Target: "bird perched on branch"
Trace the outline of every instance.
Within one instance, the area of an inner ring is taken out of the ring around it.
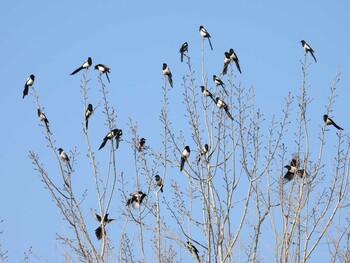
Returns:
[[[229,50],[229,52],[231,60],[235,62],[237,69],[240,73],[242,73],[240,68],[239,61],[238,57],[232,48]]]
[[[28,95],[29,87],[30,86],[32,86],[34,82],[35,78],[36,77],[32,74],[33,75],[30,75],[27,79],[25,83],[23,93],[23,98],[22,96],[23,100],[26,95]]]
[[[195,258],[196,258],[197,262],[200,262],[199,252],[197,248],[189,241],[187,241],[186,246],[186,247]]]
[[[83,69],[87,69],[92,65],[92,61],[91,57],[88,57],[87,61],[84,62],[81,67],[80,67],[73,71],[70,75],[74,75]]]
[[[211,36],[207,30],[202,26],[200,26],[199,29],[199,31],[201,35],[203,38],[207,38],[209,42],[211,50],[213,50],[213,48],[211,42]]]
[[[138,144],[137,148],[139,152],[143,151],[145,145],[146,139],[145,138],[141,138]]]
[[[284,183],[286,183],[290,181],[294,178],[295,175],[297,175],[301,178],[305,177],[303,176],[308,176],[307,172],[303,169],[300,168],[300,162],[298,157],[297,156],[293,156],[291,161],[289,165],[285,165],[284,168],[287,168],[287,171],[283,178],[284,178]]]
[[[308,44],[303,40],[301,40],[302,47],[303,47],[305,52],[307,53],[309,52],[312,56],[314,58],[315,62],[317,62],[316,58],[314,54],[314,51],[309,44]]]
[[[95,65],[94,69],[97,70],[99,70],[101,74],[106,74],[107,79],[110,84],[110,81],[108,73],[110,73],[110,68],[107,66],[103,64],[98,64],[96,65]]]
[[[68,156],[62,148],[58,148],[58,151],[60,156],[62,160],[66,162],[70,170],[72,171],[72,168],[70,164],[69,158]]]
[[[143,200],[147,195],[141,191],[137,191],[130,193],[130,195],[131,196],[127,201],[127,206],[129,206],[130,204],[134,207],[132,208],[138,209],[141,204]]]
[[[215,102],[215,99],[211,92],[204,87],[205,86],[200,86],[201,88],[201,90],[204,96],[209,97]]]
[[[39,107],[37,110],[38,117],[40,118],[40,121],[44,122],[45,125],[48,133],[51,133],[49,127],[49,122],[46,116],[40,109]]]
[[[111,139],[116,138],[116,149],[118,149],[120,140],[123,134],[121,129],[114,129],[106,135],[103,140],[103,141],[98,150],[102,149],[106,144],[108,140],[113,140]]]
[[[184,42],[181,47],[179,51],[181,55],[181,62],[183,62],[183,60],[184,52],[188,52],[188,43],[186,42]]]
[[[332,125],[339,130],[343,130],[343,128],[342,128],[335,123],[332,119],[327,116],[329,115],[323,115],[323,118],[326,125]]]
[[[232,60],[230,56],[229,52],[224,52],[224,64],[222,72],[223,75],[226,75],[227,73],[228,65],[230,64]]]
[[[188,158],[190,155],[190,147],[188,146],[186,146],[182,153],[180,167],[180,173],[183,170],[185,162]]]
[[[199,164],[200,161],[202,156],[206,155],[208,153],[209,149],[209,148],[208,144],[205,144],[200,151],[200,155],[199,153],[197,164]]]
[[[163,70],[163,75],[168,77],[168,81],[171,87],[173,88],[173,85],[172,74],[170,70],[170,69],[166,63],[163,63],[162,72]]]
[[[160,191],[163,192],[163,182],[162,178],[158,175],[155,176],[156,185],[160,187]]]
[[[108,215],[109,215],[107,212],[103,218],[97,214],[95,212],[94,215],[96,219],[100,224],[100,225],[97,229],[96,227],[95,233],[98,240],[99,240],[104,236],[102,235],[106,235],[106,231],[105,228],[106,224],[107,224],[115,220],[116,219],[108,219]],[[104,231],[102,233],[102,227]]]
[[[85,111],[85,118],[86,130],[88,130],[88,121],[90,117],[93,113],[93,108],[92,104],[88,104],[88,106]]]
[[[225,88],[225,85],[220,78],[215,75],[213,75],[213,80],[216,85],[217,86],[221,86],[223,89],[226,95],[228,95],[228,93]]]
[[[228,117],[232,120],[234,120],[234,119],[229,111],[229,108],[227,104],[222,100],[218,97],[216,99],[216,104],[220,110],[222,107],[225,111]]]

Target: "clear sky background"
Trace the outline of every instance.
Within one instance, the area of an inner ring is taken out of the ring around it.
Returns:
[[[124,139],[131,140],[127,125],[129,118],[138,123],[139,128],[149,145],[160,147],[159,115],[161,107],[162,63],[166,62],[172,70],[174,80],[173,101],[179,100],[178,105],[172,104],[169,109],[175,122],[184,116],[181,112],[182,75],[187,73],[187,67],[180,63],[179,48],[183,42],[188,41],[190,55],[196,71],[198,85],[202,85],[200,75],[201,39],[198,29],[201,24],[212,34],[213,52],[206,50],[206,71],[211,85],[211,76],[218,73],[223,64],[223,53],[232,47],[238,55],[243,74],[237,77],[244,87],[255,87],[256,104],[269,120],[273,114],[280,114],[286,95],[290,92],[294,95],[298,94],[301,81],[301,61],[304,53],[299,40],[304,39],[313,47],[318,61],[316,65],[309,56],[310,65],[308,80],[310,98],[314,98],[307,113],[311,121],[312,127],[310,134],[316,138],[319,132],[330,86],[337,72],[341,72],[341,80],[337,91],[339,95],[333,108],[332,116],[347,132],[349,128],[348,106],[350,77],[349,1],[206,1],[66,1],[34,1],[17,0],[0,2],[0,70],[1,82],[0,111],[2,123],[0,134],[2,150],[0,154],[0,198],[1,202],[0,217],[4,222],[0,224],[0,242],[8,253],[10,262],[18,262],[24,257],[23,253],[31,246],[39,259],[59,262],[60,250],[55,242],[55,233],[64,233],[65,229],[59,213],[35,171],[28,156],[28,150],[35,150],[47,165],[55,165],[52,154],[46,146],[42,128],[38,126],[39,122],[33,97],[22,98],[24,84],[29,74],[36,74],[35,86],[57,141],[66,151],[73,150],[76,145],[80,151],[76,175],[83,186],[86,179],[84,171],[90,172],[90,166],[84,167],[85,147],[83,133],[83,105],[80,89],[81,73],[74,76],[68,75],[91,55],[94,64],[102,63],[111,67],[109,91],[112,105],[117,109],[118,126],[124,130]],[[97,149],[108,129],[104,124],[100,107],[90,121],[91,139]],[[132,176],[133,171],[130,145],[121,145],[123,167],[119,169]],[[98,73],[90,70],[91,85],[90,100],[96,106],[101,100],[97,78]],[[108,151],[99,156],[101,162],[107,163]],[[88,203],[87,212],[95,207]],[[92,230],[97,227],[96,222],[90,226]]]

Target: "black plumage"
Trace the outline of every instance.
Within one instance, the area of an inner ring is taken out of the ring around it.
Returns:
[[[94,215],[96,219],[100,224],[100,225],[97,229],[96,227],[95,233],[98,240],[102,239],[104,233],[104,235],[106,235],[106,231],[105,228],[106,224],[107,224],[115,220],[116,219],[108,219],[108,215],[109,215],[107,212],[103,218],[97,214],[95,212]],[[104,231],[103,233],[102,229],[103,227]]]
[[[323,115],[323,119],[326,125],[332,125],[339,130],[343,130],[343,128],[342,128],[335,123],[332,119],[327,116],[329,115]]]
[[[39,107],[37,110],[37,114],[40,119],[40,121],[44,122],[46,128],[48,133],[51,133],[49,127],[49,121],[46,116],[40,109]]]
[[[91,57],[88,57],[87,61],[86,61],[81,65],[83,66],[81,66],[72,72],[70,75],[74,75],[79,72],[79,71],[83,69],[87,69],[92,65],[92,61]]]
[[[207,38],[209,42],[211,50],[213,50],[213,49],[211,41],[211,36],[207,30],[202,26],[200,26],[199,29],[199,31],[201,35],[203,38]]]
[[[230,56],[231,60],[235,62],[237,69],[240,73],[242,73],[241,70],[239,63],[239,61],[238,57],[233,49],[231,48],[229,51]]]
[[[217,86],[221,86],[223,89],[226,95],[228,95],[228,93],[225,88],[225,85],[221,79],[215,75],[213,75],[213,80],[216,85]]]
[[[93,111],[93,106],[92,104],[88,104],[88,106],[85,111],[85,127],[87,131],[88,129],[88,122],[91,115],[92,115],[94,110]]]
[[[27,79],[25,83],[23,93],[23,98],[22,96],[23,100],[26,95],[28,95],[29,87],[30,86],[32,86],[33,85],[35,80],[35,76],[33,75],[34,74],[30,75]]]
[[[170,69],[166,63],[163,63],[162,72],[163,70],[163,75],[168,77],[168,81],[171,87],[173,87],[172,73],[171,73]]]
[[[109,83],[110,83],[109,75],[108,75],[110,72],[110,68],[107,66],[103,64],[99,64],[95,65],[94,69],[97,70],[98,70],[102,73],[100,74],[105,74]]]
[[[163,182],[162,178],[158,175],[155,176],[156,185],[160,187],[160,191],[163,192]]]
[[[181,56],[181,62],[183,62],[183,57],[185,52],[188,52],[188,43],[186,42],[184,42],[181,47],[179,51]]]
[[[222,107],[225,111],[228,117],[232,120],[234,120],[234,119],[231,114],[229,110],[229,108],[227,104],[222,100],[218,97],[216,99],[216,104],[220,110]]]
[[[58,148],[58,151],[60,156],[62,160],[66,162],[70,170],[72,171],[72,167],[71,167],[69,158],[68,156],[62,148]]]
[[[314,51],[309,44],[308,44],[303,40],[301,40],[302,47],[303,47],[305,52],[308,53],[310,53],[314,59],[315,61],[316,62],[317,62],[316,58],[314,54]]]
[[[102,149],[106,144],[108,140],[113,140],[111,139],[116,138],[116,149],[120,148],[119,147],[119,143],[123,133],[121,129],[114,129],[106,135],[103,140],[103,141],[98,150]]]
[[[186,146],[182,153],[181,157],[180,168],[180,173],[183,170],[185,162],[188,158],[190,155],[190,147],[188,146]]]

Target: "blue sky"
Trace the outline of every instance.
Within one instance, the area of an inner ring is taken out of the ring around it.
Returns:
[[[313,127],[311,131],[316,137],[322,123],[322,117],[330,86],[337,72],[341,72],[340,82],[337,91],[339,95],[332,109],[336,121],[347,131],[349,126],[348,105],[350,76],[349,57],[350,38],[348,32],[350,3],[346,1],[203,1],[142,1],[138,2],[118,1],[3,1],[0,5],[0,23],[1,35],[0,48],[2,87],[0,110],[2,119],[0,165],[2,180],[0,194],[1,204],[0,218],[5,220],[0,225],[0,242],[9,253],[10,262],[17,262],[23,258],[23,253],[32,245],[36,254],[43,259],[59,258],[60,251],[55,244],[55,233],[64,231],[61,217],[39,179],[28,156],[29,149],[37,152],[48,165],[53,162],[36,114],[36,106],[31,95],[22,100],[22,92],[25,81],[30,74],[36,74],[35,86],[57,140],[67,151],[84,146],[82,119],[83,105],[79,86],[82,75],[68,76],[91,55],[94,64],[103,63],[111,67],[110,101],[117,108],[118,124],[124,131],[125,139],[131,139],[127,132],[127,124],[130,117],[137,123],[148,143],[160,147],[159,114],[161,107],[162,63],[167,62],[173,74],[174,86],[171,101],[180,101],[182,93],[180,85],[183,74],[187,73],[186,67],[180,61],[178,50],[184,41],[189,42],[189,50],[200,86],[200,74],[201,38],[198,31],[200,25],[205,26],[212,36],[214,51],[206,50],[206,72],[211,84],[211,75],[219,72],[223,63],[223,52],[233,47],[239,57],[243,74],[237,77],[244,87],[255,87],[256,105],[265,113],[267,120],[274,114],[280,114],[285,96],[290,92],[297,96],[301,81],[300,60],[304,58],[300,40],[305,39],[313,48],[318,61],[310,66],[308,80],[310,86],[309,95],[314,98],[308,112]],[[102,114],[96,112],[89,124],[98,126],[90,135],[97,149],[108,129],[103,124]],[[96,72],[90,71],[89,75],[92,80],[90,98],[94,105],[100,102]],[[176,123],[182,118],[180,104],[172,103],[169,109]],[[125,171],[135,171],[126,153],[122,158]],[[83,184],[84,167],[80,167],[79,178]],[[100,156],[101,162],[108,161],[106,154]],[[79,159],[83,159],[85,154],[82,150]]]

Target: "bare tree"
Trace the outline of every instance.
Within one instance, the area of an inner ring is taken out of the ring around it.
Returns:
[[[253,88],[246,88],[237,81],[235,67],[227,61],[228,72],[224,90],[209,82],[205,69],[205,50],[203,37],[201,76],[197,77],[188,51],[185,56],[188,73],[183,75],[181,86],[183,101],[172,102],[169,95],[174,90],[169,86],[167,76],[163,76],[162,105],[160,116],[162,144],[159,149],[146,144],[137,124],[131,118],[127,126],[130,139],[124,139],[124,143],[132,147],[134,162],[134,176],[125,176],[123,171],[118,170],[118,146],[123,131],[116,124],[117,114],[108,97],[108,90],[100,75],[99,80],[103,112],[107,129],[100,149],[108,145],[109,157],[104,164],[97,162],[90,141],[86,117],[89,89],[88,68],[84,72],[81,87],[83,106],[83,132],[86,144],[86,154],[91,166],[90,180],[94,183],[95,203],[87,203],[87,192],[76,192],[72,179],[75,175],[76,157],[82,149],[67,152],[70,158],[64,158],[56,151],[62,145],[54,140],[54,131],[44,122],[45,139],[55,158],[60,172],[60,178],[51,176],[52,168],[46,168],[35,151],[30,151],[29,155],[41,179],[64,218],[69,234],[57,235],[65,261],[104,262],[188,262],[192,256],[194,262],[259,262],[263,261],[288,262],[306,262],[316,253],[326,253],[330,261],[349,262],[349,201],[348,194],[350,145],[349,136],[341,131],[332,131],[332,136],[337,136],[338,140],[332,162],[326,164],[323,153],[329,146],[326,142],[330,127],[323,124],[307,115],[309,108],[314,106],[309,96],[307,80],[309,64],[306,55],[301,63],[302,73],[301,87],[288,93],[284,101],[284,108],[273,117],[265,116],[257,105]],[[328,101],[324,114],[329,115],[335,102],[337,86],[340,74],[338,72],[330,89]],[[96,235],[102,240],[97,243],[93,241],[95,233],[87,225],[87,215],[93,213],[97,219]],[[184,118],[171,119],[171,105],[184,104]],[[310,134],[309,127],[317,123],[321,124],[318,138]],[[120,226],[116,236],[110,236],[108,229],[113,223]],[[36,91],[32,88],[37,107],[42,113],[45,109],[40,104]],[[114,195],[119,195],[119,203],[114,202]],[[106,166],[106,173],[101,173],[101,166]]]

